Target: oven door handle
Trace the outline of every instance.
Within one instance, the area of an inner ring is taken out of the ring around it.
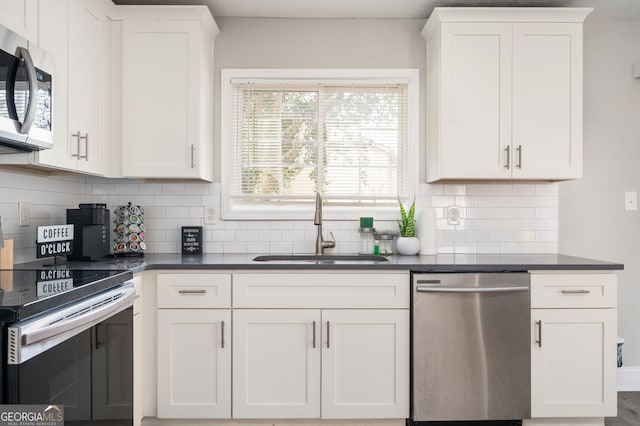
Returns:
[[[529,291],[529,287],[527,286],[483,287],[442,287],[420,286],[416,286],[416,291],[419,292],[453,293],[487,293],[510,292],[520,292]]]
[[[23,345],[27,346],[55,336],[75,329],[81,329],[83,331],[104,320],[122,311],[132,305],[135,294],[135,289],[127,289],[121,298],[114,301],[81,314],[32,331],[23,333],[21,340]]]

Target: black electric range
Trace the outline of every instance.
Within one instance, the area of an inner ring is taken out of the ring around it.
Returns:
[[[118,285],[132,278],[133,274],[129,271],[99,270],[77,270],[44,268],[29,270],[0,270],[0,322],[16,322],[95,294]]]
[[[59,267],[28,270],[0,270],[0,323],[1,331],[0,350],[2,362],[0,370],[0,404],[55,405],[64,409],[64,420],[66,424],[79,426],[98,425],[107,420],[118,426],[132,426],[133,364],[133,319],[132,308],[135,290],[131,281],[133,274],[129,271],[67,269]],[[115,403],[104,396],[118,395]],[[118,384],[117,390],[108,388],[112,382]]]

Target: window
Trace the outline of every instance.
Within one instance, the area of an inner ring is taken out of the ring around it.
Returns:
[[[406,198],[412,194],[417,166],[417,93],[417,70],[256,70],[223,70],[222,122],[223,170],[223,218],[297,219],[310,217],[307,212],[313,209],[316,191],[320,192],[336,218],[349,211],[392,211],[397,215],[397,197]]]

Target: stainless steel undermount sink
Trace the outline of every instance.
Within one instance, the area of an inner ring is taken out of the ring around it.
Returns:
[[[338,261],[351,262],[385,262],[389,260],[386,257],[378,255],[343,255],[337,254],[333,255],[329,254],[325,255],[316,255],[312,254],[300,255],[290,255],[285,254],[281,255],[264,255],[258,256],[253,259],[255,261],[263,261],[268,262],[272,261],[289,262],[295,262],[299,261],[308,262],[334,262]]]

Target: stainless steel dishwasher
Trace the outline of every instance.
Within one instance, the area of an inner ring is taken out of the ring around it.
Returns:
[[[412,421],[516,420],[530,418],[530,276],[526,273],[413,273],[412,278]]]

